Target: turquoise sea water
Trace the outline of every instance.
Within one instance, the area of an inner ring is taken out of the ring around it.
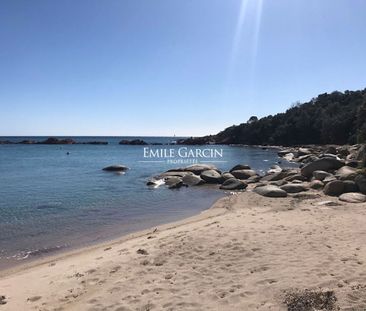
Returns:
[[[168,190],[164,186],[154,189],[145,186],[148,178],[166,170],[183,165],[168,163],[164,158],[154,162],[141,162],[148,160],[157,160],[144,158],[143,146],[118,145],[122,137],[73,137],[77,142],[98,140],[109,141],[109,145],[0,145],[0,268],[19,262],[66,248],[74,248],[109,239],[117,236],[193,215],[207,208],[225,194],[214,187],[184,188],[177,190]],[[259,148],[219,146],[208,146],[221,149],[224,157],[203,160],[223,161],[215,163],[221,170],[227,170],[237,163],[245,163],[262,172],[279,161],[275,150],[263,150]],[[123,175],[102,171],[102,168],[112,164],[123,164],[131,168]],[[168,143],[176,138],[156,137],[145,137],[144,140],[150,142]],[[44,140],[43,137],[26,138],[16,137],[0,137],[0,140],[20,141],[24,139]],[[148,146],[152,148],[171,148],[176,149],[183,146]],[[195,149],[203,147],[188,147]]]

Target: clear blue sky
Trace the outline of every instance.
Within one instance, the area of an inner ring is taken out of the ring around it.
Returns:
[[[366,0],[123,0],[31,0],[1,0],[0,8],[0,135],[196,135],[213,134],[231,125],[244,122],[252,115],[262,116],[284,111],[295,101],[306,101],[320,93],[347,89],[354,90],[366,87]]]

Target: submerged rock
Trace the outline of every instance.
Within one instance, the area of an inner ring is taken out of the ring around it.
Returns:
[[[220,189],[227,190],[242,190],[246,188],[247,186],[248,185],[244,182],[235,178],[229,178],[231,179],[227,179],[220,187]]]
[[[103,168],[104,171],[112,171],[116,172],[120,171],[119,172],[128,170],[128,167],[127,167],[123,165],[113,165]]]

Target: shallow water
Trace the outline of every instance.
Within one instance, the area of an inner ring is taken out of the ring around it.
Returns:
[[[67,248],[72,248],[90,244],[160,224],[184,218],[206,209],[225,194],[213,187],[185,188],[177,190],[168,190],[164,186],[154,189],[147,187],[146,182],[148,178],[168,169],[183,165],[167,163],[166,159],[160,159],[156,162],[140,162],[153,159],[144,158],[143,146],[118,145],[122,137],[73,137],[77,141],[108,141],[109,145],[0,145],[0,267],[8,266],[25,259],[51,253]],[[221,170],[227,170],[237,163],[245,163],[262,172],[279,160],[275,150],[264,150],[257,148],[218,146],[209,147],[222,149],[223,158],[202,159],[206,161],[223,161],[215,163]],[[131,168],[124,175],[102,171],[103,167],[118,163],[126,165]],[[142,139],[152,142],[168,143],[176,138],[149,137]],[[183,146],[149,146],[153,148],[171,148],[176,149]],[[21,140],[25,138],[1,137],[0,140]],[[40,140],[45,139],[37,137],[31,139]],[[195,149],[203,147],[188,147]]]

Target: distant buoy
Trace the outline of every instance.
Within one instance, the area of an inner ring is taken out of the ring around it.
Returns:
[[[71,153],[68,152],[65,154],[69,155]]]

